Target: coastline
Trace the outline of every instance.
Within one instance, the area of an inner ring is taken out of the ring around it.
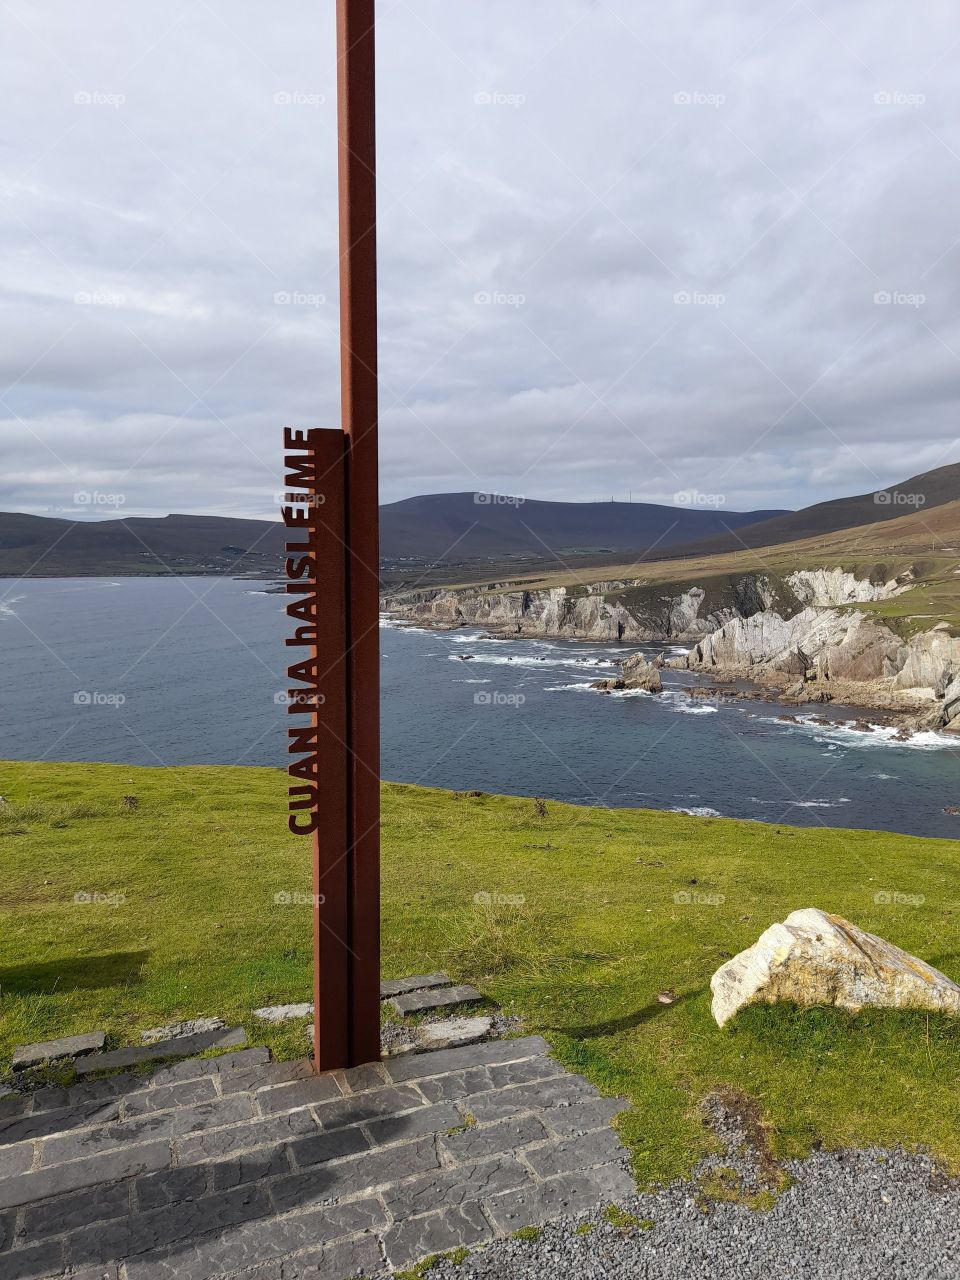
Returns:
[[[853,711],[852,726],[863,732],[878,728],[895,728],[897,741],[909,741],[915,734],[934,731],[960,739],[960,719],[947,724],[940,723],[939,707],[932,690],[896,687],[893,677],[875,680],[853,680],[840,678],[800,680],[797,675],[774,671],[756,664],[737,664],[720,668],[689,661],[700,645],[688,639],[689,648],[685,656],[663,657],[662,665],[668,670],[688,673],[708,683],[685,686],[682,691],[693,698],[768,702],[815,712],[828,706]],[[409,615],[381,604],[381,619],[397,629],[448,634],[477,627],[474,623]],[[481,641],[528,642],[540,640],[563,640],[586,645],[598,642],[591,636],[518,633],[514,631],[478,628]],[[621,644],[632,652],[639,644],[676,649],[684,644],[677,636],[640,641],[607,637],[607,642]],[[837,722],[823,716],[825,726]],[[601,695],[610,691],[599,688],[595,691]]]

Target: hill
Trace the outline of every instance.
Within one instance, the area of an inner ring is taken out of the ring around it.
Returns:
[[[265,576],[280,573],[284,539],[283,526],[278,522],[177,514],[161,518],[137,518],[79,522],[17,513],[0,513],[0,576],[104,576],[138,574],[201,574],[231,572]]]
[[[740,529],[785,513],[776,511],[738,512],[644,503],[601,502],[591,503],[523,500],[497,495],[467,492],[418,496],[381,507],[381,534],[384,559],[429,559],[449,562],[529,556],[550,559],[628,551],[640,553],[696,540],[701,542],[731,528]]]
[[[813,537],[864,525],[895,521],[914,511],[925,512],[960,498],[960,464],[954,463],[913,477],[885,489],[817,504],[794,512],[782,513],[770,519],[752,524],[747,530],[718,536],[710,541],[678,550],[711,554],[748,548],[761,548]]]
[[[544,570],[568,563],[598,563],[607,558],[711,537],[724,529],[770,518],[771,512],[742,513],[693,510],[648,504],[527,502],[519,506],[494,500],[486,504],[467,493],[416,497],[382,507],[382,559],[386,570],[407,570],[439,564],[450,570],[474,565],[489,573],[492,561],[511,569],[522,559]],[[0,513],[0,576],[38,576],[235,573],[239,575],[272,576],[281,572],[285,531],[279,522],[183,514],[81,522],[19,513]]]
[[[764,511],[746,512],[641,503],[581,503],[520,500],[473,492],[417,496],[381,507],[381,552],[385,585],[395,590],[409,585],[495,581],[525,575],[598,572],[613,578],[629,562],[632,576],[640,564],[705,556],[716,558],[823,537],[853,529],[917,529],[914,541],[921,542],[937,511],[960,498],[960,463],[915,476],[883,491],[818,504],[796,512]],[[18,513],[0,513],[0,576],[41,576],[226,573],[264,577],[281,573],[284,533],[280,522],[184,514],[82,522]],[[871,532],[866,537],[881,543],[886,535]]]

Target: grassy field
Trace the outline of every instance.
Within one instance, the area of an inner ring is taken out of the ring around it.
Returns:
[[[709,978],[718,966],[791,910],[813,904],[842,914],[960,977],[960,908],[956,843],[861,832],[805,830],[650,812],[576,808],[549,802],[542,817],[531,800],[449,794],[388,784],[384,789],[384,977],[445,967],[545,1035],[562,1061],[635,1104],[620,1124],[644,1183],[686,1174],[708,1145],[697,1103],[722,1084],[758,1100],[780,1156],[847,1144],[924,1145],[960,1169],[960,1022],[918,1014],[844,1015],[834,1011],[754,1007],[721,1032],[709,1015]],[[250,1011],[261,1004],[310,998],[310,909],[276,902],[276,895],[309,893],[309,845],[285,831],[285,776],[278,771],[246,768],[134,769],[121,765],[0,764],[0,1072],[14,1044],[102,1027],[116,1044],[138,1040],[140,1030],[175,1018],[215,1014],[246,1023],[252,1039],[287,1057],[304,1051],[302,1023],[277,1032],[251,1020]],[[894,892],[923,898],[913,905],[881,905]],[[677,992],[674,1004],[657,1002],[664,988]]]

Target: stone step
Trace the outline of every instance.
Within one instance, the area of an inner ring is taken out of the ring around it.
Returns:
[[[482,994],[469,984],[420,992],[411,992],[388,999],[386,1003],[401,1015],[434,1010],[455,1005],[476,1003],[483,1000]]]
[[[98,1031],[62,1038],[56,1040],[15,1047],[12,1060],[12,1068],[15,1072],[45,1062],[92,1053],[102,1049],[105,1042],[105,1033]]]
[[[246,1032],[242,1027],[212,1030],[156,1042],[148,1045],[130,1046],[111,1051],[86,1055],[76,1062],[77,1073],[81,1075],[105,1070],[122,1069],[170,1057],[187,1057],[214,1048],[237,1048],[246,1044]]]
[[[405,977],[397,980],[385,980],[381,982],[380,988],[381,999],[432,988],[452,985],[452,981],[446,973],[437,972],[431,974]]]

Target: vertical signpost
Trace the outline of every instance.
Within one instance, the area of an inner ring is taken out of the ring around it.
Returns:
[[[282,513],[287,527],[288,614],[295,625],[287,644],[305,651],[290,667],[289,714],[303,718],[289,732],[291,754],[290,829],[312,838],[314,854],[314,941],[315,1067],[324,1071],[379,1059],[379,655],[378,416],[374,0],[337,0],[338,122],[340,221],[341,371],[341,429],[285,432],[287,501]]]

